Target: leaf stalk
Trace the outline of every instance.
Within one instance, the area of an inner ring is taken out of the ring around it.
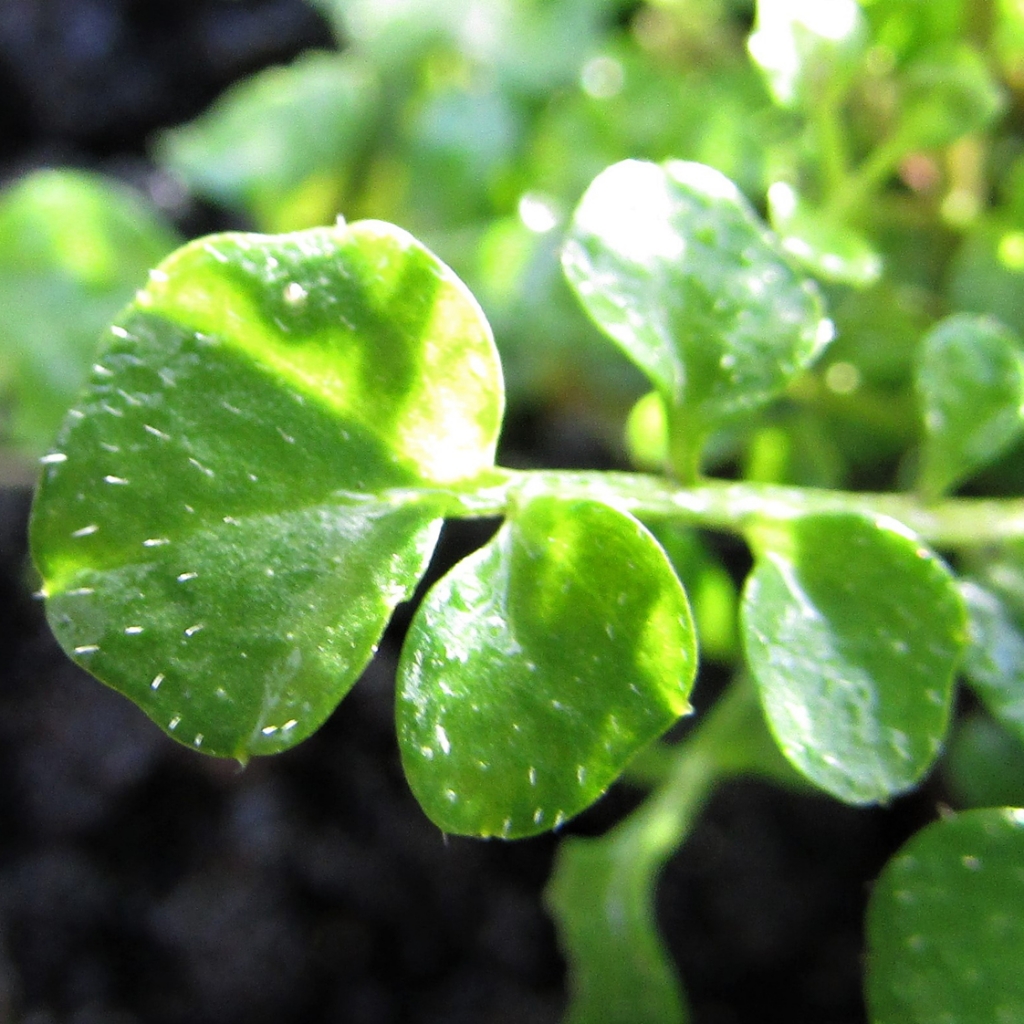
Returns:
[[[391,500],[397,503],[416,499],[437,501],[444,515],[453,518],[482,518],[503,516],[522,493],[541,493],[567,500],[592,500],[607,504],[646,520],[673,520],[744,536],[752,525],[763,522],[783,522],[814,513],[842,511],[897,520],[923,540],[940,548],[971,548],[1024,539],[1024,498],[954,498],[928,503],[911,494],[859,492],[704,479],[688,486],[654,475],[624,472],[497,469],[474,481],[453,489],[396,492]]]

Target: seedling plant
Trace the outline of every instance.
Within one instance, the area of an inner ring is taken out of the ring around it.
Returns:
[[[902,160],[983,131],[1000,114],[1002,98],[973,48],[910,58],[901,70],[902,112],[857,161],[842,130],[871,32],[884,41],[891,23],[839,2],[827,27],[797,6],[761,4],[749,48],[777,102],[815,141],[815,154],[767,189],[767,223],[723,172],[696,160],[620,160],[597,174],[574,209],[560,253],[565,278],[588,317],[644,377],[651,390],[629,416],[628,447],[646,473],[511,469],[495,463],[506,400],[501,362],[482,306],[450,267],[405,229],[375,218],[273,234],[227,233],[193,241],[166,258],[109,328],[87,384],[43,460],[30,537],[52,629],[74,660],[137,703],[169,736],[202,753],[240,760],[287,750],[317,730],[361,676],[397,606],[411,599],[426,574],[444,520],[500,520],[492,539],[433,583],[415,609],[397,668],[396,723],[403,768],[418,803],[444,833],[514,839],[562,828],[627,771],[651,785],[646,800],[603,837],[564,840],[547,896],[571,970],[570,1022],[675,1024],[686,1019],[685,994],[658,936],[653,906],[657,876],[720,781],[749,773],[822,792],[851,805],[883,804],[916,787],[934,767],[949,738],[958,673],[969,682],[988,728],[1009,739],[1023,735],[1024,507],[1018,498],[949,497],[1013,451],[1024,426],[1024,349],[1012,326],[966,305],[893,328],[912,336],[912,400],[873,403],[859,388],[886,380],[885,358],[844,338],[858,296],[887,297],[883,258],[860,225]],[[872,1023],[1024,1020],[1023,982],[1024,810],[1000,804],[942,817],[913,838],[881,874],[868,911],[866,996]],[[862,432],[912,442],[900,469],[906,488],[883,492],[829,488],[828,449],[814,426],[848,415]],[[732,664],[732,682],[676,743],[658,740],[688,714],[700,656]],[[718,533],[742,539],[754,559],[737,599],[706,538]],[[744,450],[742,473],[708,475]],[[969,741],[958,746],[964,779],[976,764]]]

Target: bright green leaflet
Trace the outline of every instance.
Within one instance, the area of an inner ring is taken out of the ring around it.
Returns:
[[[635,755],[685,713],[696,668],[695,637],[686,597],[662,549],[637,519],[599,503],[539,497],[514,508],[492,542],[462,562],[430,591],[413,620],[399,667],[397,720],[403,763],[412,790],[430,818],[446,832],[513,837],[535,834],[556,827],[595,801]]]
[[[1024,431],[1024,347],[1014,333],[992,318],[959,314],[943,320],[924,337],[919,354],[916,383],[925,427],[918,487],[927,498],[938,496],[1004,452]]]
[[[1024,917],[1020,912],[1024,899],[1024,809],[987,809],[970,811],[936,822],[914,836],[887,866],[877,884],[868,909],[867,924],[869,953],[866,992],[873,1024],[1016,1024],[1024,1018]]]
[[[588,313],[650,378],[665,399],[669,415],[686,434],[689,446],[719,422],[764,404],[815,358],[833,333],[815,287],[792,269],[775,240],[727,177],[707,166],[675,160],[660,165],[626,160],[603,171],[589,187],[575,213],[563,254],[564,271]]]
[[[784,754],[810,781],[839,799],[855,805],[883,801],[917,783],[936,758],[948,724],[954,671],[966,633],[964,610],[953,580],[943,563],[894,522],[844,513],[824,513],[803,517],[763,539],[763,549],[743,591],[742,628],[748,663],[757,683],[766,717]]]
[[[237,234],[210,237],[182,248],[155,271],[148,286],[117,321],[84,395],[48,457],[33,516],[32,541],[54,631],[67,651],[94,674],[135,701],[172,736],[205,752],[244,758],[289,747],[320,726],[366,665],[396,603],[410,597],[429,560],[440,524],[440,511],[422,489],[474,480],[491,466],[503,408],[500,368],[487,323],[468,291],[443,264],[404,231],[376,221],[272,237]]]
[[[173,229],[133,190],[96,175],[73,171],[41,171],[27,176],[0,196],[0,393],[11,411],[3,440],[32,455],[41,455],[53,439],[66,412],[86,378],[102,333],[116,314],[146,280],[147,271],[180,243]]]
[[[310,52],[288,66],[268,69],[232,87],[198,120],[163,133],[156,142],[157,159],[181,177],[195,193],[252,215],[260,228],[272,231],[312,225],[332,219],[339,208],[355,162],[362,155],[379,98],[374,71],[350,54]]]

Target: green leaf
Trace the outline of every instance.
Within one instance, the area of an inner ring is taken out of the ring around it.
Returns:
[[[852,805],[883,801],[913,786],[933,764],[948,725],[954,671],[965,636],[964,612],[956,587],[945,565],[891,519],[874,521],[850,513],[824,513],[796,519],[785,531],[768,538],[744,589],[741,625],[748,659],[770,727],[784,754],[812,783]]]
[[[880,48],[877,57],[884,61],[904,63],[939,44],[948,43],[965,37],[970,30],[969,21],[973,12],[972,0],[883,0],[871,0],[861,5],[871,28],[872,42]]]
[[[158,160],[182,178],[195,193],[250,214],[264,230],[288,230],[332,222],[344,202],[347,181],[365,146],[377,101],[377,87],[372,71],[352,56],[311,51],[287,67],[272,67],[233,86],[196,121],[160,134],[155,147]]]
[[[1003,92],[988,70],[984,57],[967,43],[938,45],[925,52],[907,68],[901,79],[901,100],[894,138],[898,138],[904,151],[942,147],[969,133],[984,129],[1001,115],[1006,104]]]
[[[1024,918],[1019,911],[1024,901],[1024,811],[1007,808],[969,811],[932,824],[913,837],[887,865],[874,889],[867,913],[868,952],[867,997],[873,1024],[1014,1024],[1024,1018]]]
[[[364,222],[276,237],[229,234],[196,241],[170,257],[111,329],[108,346],[46,463],[32,522],[33,553],[43,577],[50,625],[66,650],[87,669],[134,700],[170,735],[203,751],[240,758],[289,747],[319,726],[354,682],[370,657],[396,603],[408,598],[430,559],[442,512],[424,488],[455,487],[491,467],[502,410],[501,372],[488,327],[478,306],[452,272],[408,234],[387,224]]]
[[[10,419],[3,427],[4,440],[30,455],[40,455],[47,449],[86,378],[102,333],[112,318],[146,280],[147,271],[179,243],[174,231],[134,190],[101,176],[73,171],[39,171],[20,180],[0,196],[0,388]]]
[[[538,497],[517,508],[489,544],[462,562],[430,591],[413,620],[399,667],[398,728],[403,762],[412,790],[431,819],[446,832],[517,837],[553,829],[597,800],[635,754],[685,713],[697,661],[693,628],[685,595],[661,547],[638,521],[601,503]]]
[[[563,1024],[683,1024],[690,1019],[674,964],[658,932],[654,894],[658,872],[670,851],[664,850],[658,834],[665,827],[662,820],[641,819],[605,836],[591,838],[569,837],[560,844],[556,868],[546,893],[547,902],[560,927],[561,945],[572,966],[572,999]]]
[[[784,182],[776,182],[768,189],[768,197],[771,225],[780,237],[782,248],[812,273],[824,280],[863,288],[875,283],[882,273],[882,260],[878,253],[863,236],[848,226],[830,218],[804,201],[791,186]]]
[[[974,807],[1011,806],[1024,804],[1024,745],[1018,731],[1016,735],[986,713],[978,711],[959,721],[949,743],[948,750],[943,759],[944,778],[959,806]]]
[[[813,360],[832,334],[831,323],[822,318],[822,305],[814,285],[793,272],[778,244],[733,185],[720,173],[703,165],[672,160],[661,166],[639,161],[624,161],[605,170],[591,184],[577,209],[563,255],[565,273],[591,317],[651,379],[671,409],[683,407],[701,430],[767,402]]]
[[[918,488],[928,497],[936,497],[1006,451],[1024,430],[1024,348],[1015,334],[993,319],[960,314],[946,318],[930,331],[923,340],[919,356],[916,381],[925,429]]]
[[[564,1024],[680,1024],[689,1019],[672,960],[658,933],[655,897],[660,869],[686,839],[717,782],[725,776],[755,774],[788,786],[799,781],[769,736],[750,681],[739,676],[680,743],[658,748],[662,769],[657,787],[636,810],[602,836],[568,838],[560,845],[545,900],[558,929],[559,941],[567,962],[570,999]]]
[[[1021,221],[986,216],[964,238],[951,263],[946,300],[951,308],[961,311],[990,315],[1017,332],[1024,332],[1024,308],[1020,301],[1021,290],[1024,285],[1024,232],[1021,228]]]
[[[677,523],[661,521],[650,524],[650,529],[666,553],[689,598],[697,630],[701,658],[727,662],[733,662],[737,655],[737,618],[738,598],[737,587],[724,565],[696,531]]]
[[[963,667],[965,675],[992,715],[1024,742],[1024,632],[1020,616],[1005,593],[974,579],[966,579],[959,586],[968,612],[970,627],[970,642],[966,652]],[[1003,565],[1003,572],[995,572],[1005,580],[1007,571],[1020,576],[1020,567]]]

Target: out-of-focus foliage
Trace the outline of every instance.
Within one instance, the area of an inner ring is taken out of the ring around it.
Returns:
[[[741,2],[640,7],[622,0],[439,0],[382,4],[360,0],[315,0],[334,26],[343,52],[311,55],[286,68],[271,69],[235,87],[199,120],[158,137],[154,153],[195,192],[239,211],[258,229],[279,231],[368,216],[400,223],[430,245],[463,277],[483,303],[498,339],[512,401],[597,402],[604,414],[619,416],[640,393],[640,377],[608,350],[567,292],[556,257],[568,212],[600,169],[626,156],[658,159],[680,156],[714,165],[756,195],[766,188],[763,136],[775,116],[760,76],[742,51],[747,8]]]
[[[1024,304],[1016,299],[1016,281],[1024,271],[1024,169],[1004,115],[1024,74],[1024,20],[1010,0],[995,4],[987,21],[966,0],[760,0],[651,0],[436,0],[382,4],[364,0],[312,0],[334,26],[340,51],[312,54],[237,85],[197,121],[161,134],[153,151],[195,192],[232,208],[258,229],[279,231],[369,215],[400,223],[425,241],[469,283],[493,324],[513,405],[525,400],[581,408],[610,431],[643,390],[641,376],[605,344],[568,294],[557,259],[569,212],[598,172],[623,158],[696,161],[722,171],[769,217],[787,255],[827,286],[838,332],[833,355],[789,392],[810,415],[784,413],[766,434],[734,426],[716,436],[706,455],[711,462],[738,459],[765,480],[836,485],[892,459],[921,435],[911,387],[919,335],[946,308],[993,314],[1015,329],[1024,328]]]
[[[0,442],[30,456],[43,454],[86,377],[102,330],[145,281],[148,270],[181,242],[173,230],[135,192],[96,175],[67,171],[49,171],[28,176],[0,195]]]

